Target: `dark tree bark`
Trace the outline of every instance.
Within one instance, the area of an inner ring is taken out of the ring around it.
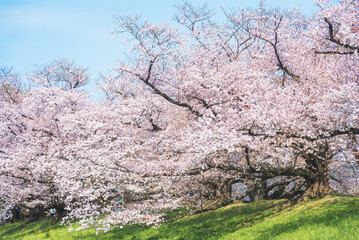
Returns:
[[[29,222],[32,222],[40,220],[43,216],[44,218],[44,207],[42,206],[37,206],[34,208],[30,209],[29,220]]]
[[[66,212],[65,209],[65,205],[63,204],[59,204],[61,205],[58,205],[55,207],[56,211],[56,221],[57,221],[61,220],[63,216],[64,216]]]
[[[333,154],[329,151],[329,147],[327,143],[326,143],[318,147],[318,151],[311,154],[307,154],[305,155],[307,166],[311,173],[304,177],[306,182],[306,189],[304,193],[301,198],[304,200],[308,199],[317,198],[322,198],[329,194],[331,190],[329,183],[330,178],[329,165]]]
[[[321,164],[321,165],[317,167],[317,171],[315,172],[313,177],[307,178],[306,179],[306,189],[302,197],[303,199],[322,198],[329,194],[331,190],[329,184],[330,175],[329,174],[329,169],[328,165],[324,164]]]
[[[231,202],[232,202],[232,195],[231,197],[232,190],[232,186],[231,182],[226,182],[228,183],[224,183],[220,188],[217,194],[217,198],[220,203],[223,204],[227,204]]]

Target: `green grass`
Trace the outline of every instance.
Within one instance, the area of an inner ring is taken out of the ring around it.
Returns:
[[[359,197],[340,197],[336,196],[302,203],[295,205],[290,205],[284,200],[262,201],[246,204],[240,203],[227,206],[217,210],[182,218],[176,221],[164,224],[159,227],[127,226],[122,229],[117,228],[109,232],[96,236],[93,228],[79,231],[67,232],[67,226],[53,225],[48,219],[34,223],[19,222],[0,226],[0,239],[142,239],[247,239],[259,240],[266,239],[326,239],[352,239],[359,240]]]

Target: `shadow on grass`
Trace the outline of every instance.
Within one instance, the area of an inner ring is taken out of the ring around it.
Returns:
[[[324,226],[331,228],[341,228],[343,222],[348,221],[354,222],[354,221],[359,223],[359,203],[358,199],[352,198],[347,199],[342,199],[340,202],[336,201],[321,205],[319,209],[317,209],[314,207],[306,207],[297,212],[294,217],[285,219],[284,223],[278,223],[273,225],[269,228],[266,228],[261,231],[257,233],[257,235],[255,239],[259,240],[266,239],[270,239],[279,236],[283,234],[292,234],[301,228],[308,229],[312,228],[313,229],[318,228],[318,229]]]
[[[5,239],[9,236],[15,237],[15,235],[17,239],[20,239],[25,236],[28,235],[36,233],[45,232],[63,227],[58,223],[54,224],[52,220],[50,219],[45,219],[47,220],[43,220],[35,222],[19,221],[15,223],[1,225],[2,228],[3,226],[6,230],[2,232],[0,232],[0,239]]]
[[[184,218],[174,222],[162,225],[157,230],[148,228],[150,227],[139,229],[139,227],[131,229],[136,232],[131,232],[132,238],[130,239],[149,239],[153,240],[158,239],[219,239],[223,236],[236,231],[242,227],[247,226],[256,222],[263,221],[267,218],[277,214],[284,209],[283,206],[286,201],[263,201],[253,204],[247,204],[231,206],[205,213]],[[126,236],[126,230],[130,227],[126,227],[122,230],[115,229],[117,239],[120,239]]]
[[[107,233],[103,233],[96,236],[94,230],[84,230],[68,235],[72,239],[150,239],[220,239],[228,235],[235,234],[241,234],[242,230],[252,232],[255,240],[270,239],[285,234],[291,234],[301,228],[319,228],[324,226],[337,227],[345,221],[352,223],[352,220],[359,223],[359,203],[358,198],[340,198],[340,201],[315,201],[292,206],[287,205],[285,200],[268,201],[261,201],[256,203],[233,205],[216,210],[188,217],[182,218],[174,222],[164,224],[157,228],[150,226],[125,226],[123,229],[117,228]],[[6,226],[2,225],[3,229],[0,228],[0,239],[6,238],[7,235],[12,237],[12,239],[21,239],[26,235],[30,235],[36,237],[36,233],[45,233],[46,237],[50,237],[50,230],[58,234],[60,229],[56,232],[55,230],[59,228],[65,229],[69,226],[62,226],[58,223],[53,225],[50,220],[44,220],[39,222],[33,223],[20,222]],[[172,214],[176,215],[180,211],[176,211]],[[265,223],[263,229],[261,223]],[[266,224],[268,220],[271,224]]]

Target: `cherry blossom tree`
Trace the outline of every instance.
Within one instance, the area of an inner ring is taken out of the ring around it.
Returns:
[[[215,13],[205,5],[197,7],[187,3],[176,6],[175,25],[153,25],[139,16],[119,16],[114,18],[113,35],[126,34],[132,47],[127,58],[118,63],[113,75],[102,77],[100,88],[106,92],[106,100],[92,103],[85,93],[76,90],[87,83],[89,78],[86,69],[66,60],[57,60],[38,68],[29,78],[36,86],[22,93],[17,74],[5,68],[0,75],[0,204],[1,217],[10,217],[15,206],[26,207],[39,214],[45,209],[54,208],[65,215],[64,221],[81,218],[81,228],[97,225],[104,231],[123,224],[155,224],[161,222],[165,211],[184,205],[188,198],[189,190],[196,193],[194,204],[210,199],[220,204],[231,202],[231,186],[237,182],[247,186],[245,194],[255,201],[261,197],[302,199],[323,197],[333,189],[343,193],[357,194],[357,161],[359,125],[359,102],[358,1],[343,0],[334,6],[327,1],[317,1],[318,11],[310,20],[297,10],[273,10],[262,6],[257,9],[222,10],[226,21],[215,22]]]
[[[13,68],[2,67],[1,69],[0,67],[0,88],[1,86],[0,95],[0,101],[2,102],[6,102],[15,103],[19,101],[19,99],[23,85],[19,79],[19,77],[17,74],[13,72]]]
[[[33,74],[29,76],[29,79],[36,84],[45,87],[58,87],[67,90],[76,89],[81,87],[87,84],[90,76],[86,73],[87,69],[82,67],[77,66],[74,62],[69,61],[61,58],[47,64],[36,67],[38,68]]]
[[[66,62],[62,61],[58,65],[52,64],[51,69],[44,67],[42,73],[47,76],[49,85],[44,88],[36,88],[21,91],[22,81],[9,69],[3,69],[2,81],[2,106],[0,115],[1,121],[1,139],[0,143],[1,163],[0,173],[2,180],[1,189],[2,213],[6,215],[15,207],[25,207],[31,209],[31,218],[37,219],[45,209],[56,208],[60,217],[65,206],[56,181],[56,159],[53,155],[56,151],[56,144],[61,145],[62,135],[58,122],[60,117],[76,111],[76,106],[83,104],[85,98],[80,99],[81,94],[73,92],[69,89],[60,90],[55,87],[50,87],[51,84],[57,84],[63,81],[67,81],[69,87],[71,81],[78,86],[82,85],[88,80],[84,71],[72,64],[67,64],[68,68],[64,68]],[[79,76],[70,80],[64,71],[75,72],[76,68],[81,70],[82,80]],[[42,77],[35,74],[30,78],[37,83],[41,82]],[[58,78],[54,79],[53,69],[63,69],[56,72]]]
[[[187,119],[192,124],[185,127],[191,128],[184,142],[173,136],[171,149],[177,149],[188,141],[193,144],[184,151],[190,155],[173,154],[181,162],[188,173],[194,172],[193,166],[201,166],[200,174],[214,168],[228,174],[237,173],[228,184],[241,179],[257,179],[262,183],[268,179],[283,176],[285,180],[283,184],[296,183],[291,196],[306,198],[321,197],[329,193],[329,167],[335,155],[344,150],[352,143],[352,135],[358,134],[357,110],[358,102],[357,94],[358,86],[357,77],[358,55],[356,49],[357,2],[343,1],[336,5],[319,3],[319,11],[313,19],[307,19],[298,10],[279,11],[262,8],[255,10],[241,10],[224,13],[228,20],[222,24],[215,23],[212,18],[214,13],[205,7],[194,7],[187,3],[177,7],[176,21],[183,27],[176,30],[168,25],[153,26],[139,16],[115,18],[114,34],[128,34],[133,41],[131,58],[118,64],[116,81],[111,81],[113,90],[128,82],[142,90],[161,97],[159,104],[164,103],[182,108],[190,114]],[[230,152],[219,158],[208,160],[215,152]],[[196,164],[186,166],[189,155]]]

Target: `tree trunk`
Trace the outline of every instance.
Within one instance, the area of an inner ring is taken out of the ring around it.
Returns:
[[[248,184],[248,188],[247,192],[251,202],[256,202],[260,200],[261,200],[260,190],[260,186],[261,180],[257,181],[255,181],[251,183]]]
[[[43,217],[44,209],[43,207],[36,207],[32,209],[31,208],[30,213],[29,220],[27,221],[32,222],[37,221],[41,219]]]
[[[322,198],[329,194],[330,190],[329,181],[329,171],[325,172],[321,172],[317,174],[316,175],[314,179],[307,179],[307,187],[305,193],[303,194],[303,198],[305,199]]]
[[[62,204],[58,205],[57,205],[55,209],[56,209],[56,220],[54,221],[58,221],[62,219],[62,218],[65,214],[65,208],[63,207],[66,207]]]
[[[330,190],[329,181],[330,177],[329,170],[329,165],[334,154],[330,151],[328,142],[320,142],[322,143],[317,143],[317,145],[313,152],[307,152],[302,156],[306,159],[307,169],[311,173],[306,176],[303,176],[305,180],[305,184],[306,188],[305,191],[299,200],[304,200],[316,198],[322,198],[329,194]]]
[[[256,202],[260,200],[259,195],[257,190],[255,191],[254,191],[250,193],[249,192],[249,197],[251,202]]]
[[[219,192],[217,194],[217,198],[222,205],[227,204],[231,202],[232,202],[231,194],[232,192],[232,187],[231,183],[226,183],[224,186],[223,184],[221,188],[220,186]]]
[[[12,216],[10,220],[11,223],[14,223],[16,218],[16,214],[15,209],[11,209]]]
[[[304,200],[309,199],[318,198],[322,198],[329,194],[331,189],[330,190],[329,181],[330,177],[329,170],[329,165],[331,157],[327,150],[328,150],[326,145],[318,155],[313,157],[309,162],[311,164],[307,167],[312,171],[313,175],[305,178],[306,182],[306,189],[302,197]]]

